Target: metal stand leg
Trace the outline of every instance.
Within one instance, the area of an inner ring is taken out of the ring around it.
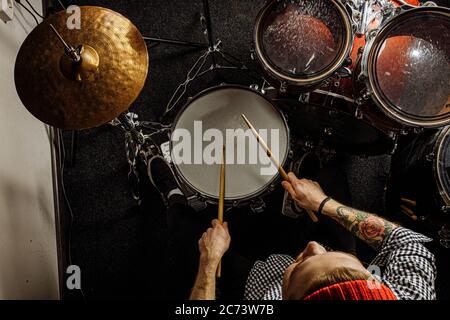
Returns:
[[[203,0],[203,6],[204,14],[202,17],[203,22],[204,20],[205,26],[204,33],[206,34],[208,42],[208,49],[212,52],[211,57],[213,65],[213,68],[216,68],[217,66],[215,58],[214,45],[212,30],[211,16],[210,13],[209,4],[208,0]]]
[[[151,37],[143,36],[144,40],[155,43],[159,43],[179,46],[188,47],[198,48],[202,48],[210,50],[213,50],[214,44],[212,33],[212,26],[208,0],[203,0],[203,13],[201,16],[201,20],[203,31],[207,37],[208,43],[202,43],[171,39],[158,37]],[[215,58],[213,53],[212,55],[213,66],[216,67],[216,63]]]
[[[184,41],[176,40],[164,38],[153,37],[149,37],[143,36],[144,40],[157,43],[161,43],[186,47],[203,48],[208,48],[208,44]]]

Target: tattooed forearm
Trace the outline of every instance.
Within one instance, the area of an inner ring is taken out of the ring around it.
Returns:
[[[336,215],[332,215],[331,217],[338,221],[346,228],[361,239],[373,247],[378,248],[386,237],[391,233],[391,231],[397,227],[396,225],[382,218],[375,215],[344,206],[339,206],[336,210]]]

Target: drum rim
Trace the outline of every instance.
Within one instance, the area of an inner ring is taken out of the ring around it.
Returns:
[[[194,101],[209,93],[222,89],[241,89],[258,95],[268,102],[280,116],[283,123],[284,123],[286,130],[287,138],[286,147],[287,145],[286,153],[282,161],[280,161],[281,166],[285,165],[289,157],[290,149],[290,130],[285,116],[281,110],[268,98],[258,91],[242,85],[230,84],[222,84],[205,89],[197,94],[186,102],[180,110],[172,123],[169,143],[170,145],[170,153],[172,154],[173,147],[172,136],[180,117]],[[278,171],[268,182],[255,191],[242,197],[225,198],[225,203],[235,202],[242,203],[263,195],[270,190],[270,186],[281,177]],[[181,180],[184,183],[199,196],[206,200],[214,203],[218,201],[218,197],[205,194],[185,178],[178,166],[174,163],[171,164],[178,175],[177,179]]]
[[[376,73],[376,66],[377,54],[382,44],[385,39],[385,35],[391,31],[399,21],[407,19],[411,16],[427,13],[438,14],[450,17],[450,8],[442,7],[420,7],[407,10],[393,17],[385,22],[380,28],[373,31],[371,38],[366,47],[362,59],[362,69],[366,79],[366,89],[370,91],[371,97],[374,101],[387,116],[393,120],[401,124],[412,127],[434,128],[441,127],[450,123],[450,114],[443,115],[438,117],[434,116],[429,119],[419,116],[413,116],[401,110],[390,101],[383,93],[378,84]]]
[[[260,10],[257,16],[253,33],[253,39],[255,46],[255,52],[257,57],[263,68],[269,72],[274,77],[279,80],[298,86],[304,86],[320,84],[340,69],[349,56],[352,49],[354,34],[350,16],[344,5],[339,0],[329,0],[338,10],[343,21],[345,42],[343,40],[343,49],[340,57],[336,58],[334,64],[329,67],[327,72],[317,73],[313,76],[303,77],[296,77],[290,76],[279,71],[274,67],[272,65],[265,56],[262,46],[261,35],[261,25],[263,20],[266,16],[268,11],[278,0],[271,0]]]
[[[441,197],[444,201],[445,205],[450,205],[450,191],[448,187],[450,186],[450,181],[447,181],[443,175],[443,171],[441,170],[443,162],[443,158],[445,155],[445,144],[450,145],[450,126],[447,126],[438,133],[438,137],[434,152],[436,156],[433,164],[434,168],[435,175],[437,182],[438,191]]]

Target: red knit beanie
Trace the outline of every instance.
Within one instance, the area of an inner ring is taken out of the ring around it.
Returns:
[[[371,285],[368,280],[353,280],[332,285],[320,289],[307,296],[304,300],[397,300],[396,296],[393,293],[387,286],[378,283]]]

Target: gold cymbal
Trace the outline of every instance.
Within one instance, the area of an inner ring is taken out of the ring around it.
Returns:
[[[109,9],[90,6],[81,6],[81,28],[72,30],[66,25],[70,15],[63,11],[51,16],[34,29],[26,38],[19,51],[15,65],[15,83],[18,94],[25,107],[38,119],[57,128],[70,129],[83,129],[95,127],[108,122],[127,110],[142,90],[147,76],[149,62],[146,44],[138,29],[127,18]],[[67,44],[80,49],[81,62],[76,63],[65,53],[63,45],[56,34],[52,29],[51,24]]]

